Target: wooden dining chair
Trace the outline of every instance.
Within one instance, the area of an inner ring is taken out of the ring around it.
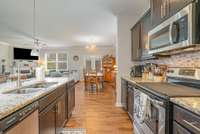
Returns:
[[[88,90],[89,82],[88,75],[87,77],[87,72],[84,68],[83,72],[84,82],[85,90]]]
[[[98,74],[91,74],[93,75],[89,76],[89,81],[91,90],[92,89],[94,89],[94,85],[95,85],[95,89],[98,93],[99,87],[99,81],[97,75]]]

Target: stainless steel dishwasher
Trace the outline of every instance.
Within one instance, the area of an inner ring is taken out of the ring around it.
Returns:
[[[0,134],[39,134],[39,119],[38,112],[37,107],[38,109],[38,103],[36,102],[27,106],[20,110],[5,118],[0,121]]]

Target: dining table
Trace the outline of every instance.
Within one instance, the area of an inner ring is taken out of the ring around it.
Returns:
[[[102,73],[85,73],[85,76],[87,80],[96,79],[97,79],[97,80],[99,87],[98,89],[100,90],[103,89],[104,82],[103,77],[104,79],[104,74]],[[89,82],[90,84],[90,81]]]

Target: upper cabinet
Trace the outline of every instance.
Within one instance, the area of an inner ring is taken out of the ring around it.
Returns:
[[[149,9],[149,12],[148,10],[142,18],[140,24],[141,22],[141,49],[142,53],[141,56],[141,60],[150,59],[150,58],[154,58],[152,55],[148,53],[149,51],[148,36],[148,32],[152,29],[151,16],[151,12]]]
[[[170,8],[170,0],[151,0],[150,4],[151,4],[152,19],[152,23],[154,27],[155,26],[159,24],[170,16],[170,12],[169,14]]]
[[[175,14],[183,8],[190,3],[194,1],[195,0],[151,0],[151,6],[152,18],[152,22],[153,26],[157,26],[158,25],[162,22]]]
[[[194,1],[195,0],[170,0],[170,14],[171,16],[178,12],[179,11],[190,3]]]
[[[131,53],[132,61],[139,61],[141,57],[141,25],[139,21],[131,30],[131,42],[132,44],[131,49]]]
[[[151,12],[149,9],[140,20],[134,26],[131,30],[132,42],[132,47],[131,51],[132,55],[132,61],[137,61],[149,59],[155,58],[153,56],[148,53],[149,49],[148,40],[148,32],[152,29],[151,16]]]

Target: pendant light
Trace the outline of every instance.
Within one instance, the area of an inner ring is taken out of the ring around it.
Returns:
[[[39,56],[39,41],[40,40],[36,39],[36,0],[34,0],[33,13],[33,35],[34,43],[34,47],[31,52],[31,56]]]

